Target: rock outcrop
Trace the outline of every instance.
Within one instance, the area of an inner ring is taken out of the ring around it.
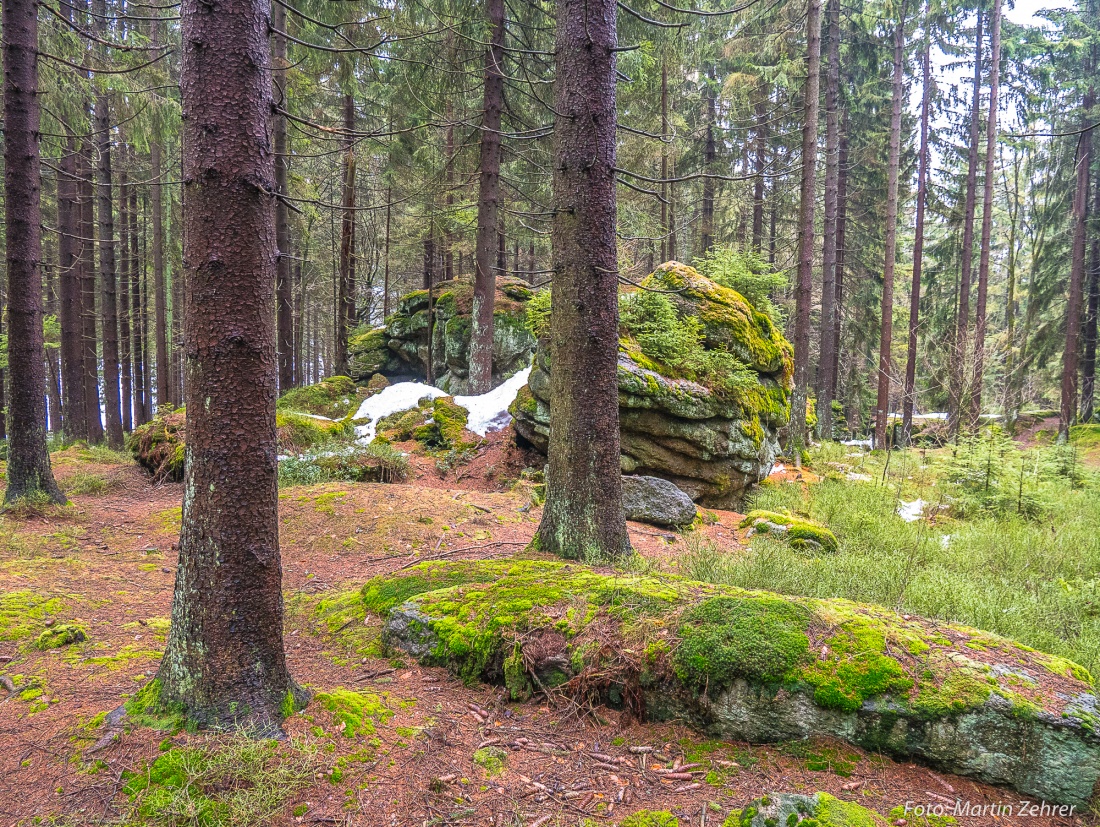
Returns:
[[[1077,664],[971,628],[901,615],[888,609],[836,599],[798,598],[674,578],[600,572],[580,565],[528,560],[423,563],[399,574],[368,580],[360,594],[360,609],[384,616],[383,642],[427,663],[444,666],[467,681],[484,680],[506,685],[515,700],[540,687],[539,673],[553,674],[560,692],[596,693],[604,703],[626,705],[649,719],[686,722],[711,736],[760,743],[825,736],[1017,790],[1059,804],[1086,805],[1100,777],[1100,737],[1091,675]]]
[[[789,420],[789,396],[793,366],[792,348],[767,315],[754,309],[739,293],[704,277],[692,268],[677,262],[663,264],[642,283],[670,300],[678,323],[691,324],[699,337],[700,353],[712,366],[709,372],[671,368],[649,343],[656,335],[640,336],[623,324],[618,367],[622,462],[623,473],[656,476],[671,481],[702,505],[721,508],[739,505],[746,487],[767,477],[779,450],[778,432]],[[521,391],[511,410],[517,434],[545,453],[549,435],[550,359],[545,339],[539,345],[528,387]]]
[[[349,339],[349,367],[354,379],[363,383],[374,373],[425,379],[430,358],[435,386],[451,394],[467,393],[473,288],[471,277],[461,277],[435,284],[430,299],[428,290],[418,290],[404,296],[384,327],[357,330]],[[498,277],[494,312],[493,387],[528,365],[537,342],[525,324],[525,305],[534,293],[527,284],[515,278]]]

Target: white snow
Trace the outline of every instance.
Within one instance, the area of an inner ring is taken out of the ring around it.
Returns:
[[[427,397],[433,399],[449,395],[435,387],[419,382],[404,382],[388,386],[379,393],[364,400],[353,418],[357,419],[370,418],[370,422],[355,428],[361,442],[370,443],[376,435],[376,427],[379,420],[393,413],[416,407],[419,400]]]
[[[455,403],[468,411],[468,419],[467,430],[482,436],[491,431],[501,430],[512,420],[508,410],[521,388],[527,383],[532,368],[528,367],[512,376],[501,385],[482,395],[470,396],[458,396],[454,398]]]
[[[869,450],[872,448],[872,441],[868,439],[866,440],[849,440],[841,441],[841,444],[847,446],[865,448]]]
[[[527,368],[511,377],[498,387],[482,395],[454,397],[455,403],[468,411],[467,430],[482,436],[505,427],[512,420],[507,410],[520,390],[527,382],[531,369]],[[403,382],[388,387],[376,395],[364,400],[355,415],[355,419],[371,418],[369,423],[356,427],[360,442],[369,443],[375,438],[377,421],[391,414],[416,407],[419,401],[426,397],[433,399],[450,395],[435,387],[421,382]]]
[[[773,467],[768,476],[783,474],[785,470],[785,467],[783,463],[776,463]]]
[[[897,514],[906,522],[913,522],[921,519],[923,510],[926,504],[923,500],[919,498],[911,502],[900,501],[897,510]]]
[[[854,472],[848,472],[846,475],[846,479],[850,481],[867,482],[873,481],[870,475]]]

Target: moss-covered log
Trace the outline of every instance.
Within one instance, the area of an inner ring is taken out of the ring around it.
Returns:
[[[629,706],[648,718],[686,720],[709,734],[758,742],[833,735],[858,745],[1060,802],[1083,805],[1100,776],[1100,740],[1095,731],[1098,714],[1090,674],[1078,665],[975,629],[904,616],[886,609],[838,600],[795,598],[679,579],[601,572],[580,565],[516,560],[422,564],[398,576],[375,578],[363,587],[357,607],[385,616],[385,642],[430,664],[443,665],[468,681],[487,680],[507,685],[514,699],[555,688]]]

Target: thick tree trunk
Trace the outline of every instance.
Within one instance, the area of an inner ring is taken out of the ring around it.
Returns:
[[[503,70],[505,27],[505,0],[486,0],[489,29],[489,45],[486,50],[484,80],[484,108],[480,136],[480,164],[477,229],[475,243],[475,270],[468,386],[470,395],[483,393],[491,389],[496,274],[494,261],[499,243],[501,202],[500,191],[501,123],[503,104]]]
[[[826,135],[824,209],[819,367],[816,387],[817,399],[818,433],[824,438],[832,439],[832,390],[835,386],[835,349],[837,342],[833,335],[836,325],[837,308],[836,299],[837,221],[839,182],[839,100],[840,0],[828,0],[826,8],[828,27],[828,63],[825,98],[826,118]]]
[[[355,128],[355,103],[353,94],[344,93],[344,128],[346,135],[342,205],[343,209],[341,229],[334,343],[335,374],[342,375],[348,374],[347,354],[349,330],[353,327],[355,314],[355,230],[356,160],[352,133]]]
[[[821,0],[808,0],[806,29],[807,43],[807,79],[803,90],[804,112],[802,139],[802,164],[799,218],[799,254],[795,290],[795,325],[793,390],[790,429],[790,451],[797,467],[801,467],[801,452],[807,441],[806,427],[810,323],[814,253],[814,231],[817,135],[818,130],[821,48]]]
[[[278,252],[276,290],[279,367],[279,388],[282,393],[294,385],[293,315],[288,204],[282,197],[276,200],[276,240]],[[276,31],[272,33],[274,96],[276,104],[281,110],[287,107],[286,92],[287,41],[282,32],[286,31],[286,8],[278,2],[272,5],[273,25]],[[285,115],[276,113],[271,116],[275,157],[275,181],[277,194],[285,197],[288,193],[289,151],[287,136],[287,123]]]
[[[58,198],[60,306],[59,317],[61,336],[61,365],[66,434],[71,438],[88,439],[84,396],[80,283],[79,240],[79,219],[76,148],[74,140],[70,137],[60,163],[61,172],[58,176]]]
[[[1004,400],[1005,430],[1011,435],[1015,434],[1019,411],[1015,404],[1016,396],[1014,391],[1016,368],[1016,335],[1017,269],[1019,258],[1019,246],[1017,242],[1020,223],[1019,188],[1020,152],[1013,152],[1013,190],[1009,192],[1006,184],[1006,197],[1010,218],[1005,307],[1005,358],[1004,379],[1005,393]],[[1100,262],[1100,239],[1094,241],[1092,249],[1095,261]]]
[[[552,315],[549,346],[551,363],[549,470],[547,498],[536,541],[544,552],[594,562],[622,557],[631,551],[622,506],[617,368],[618,352],[618,271],[616,225],[616,4],[615,0],[557,0],[557,14],[552,243],[553,251]]]
[[[844,303],[847,208],[847,191],[849,151],[847,111],[845,113],[839,141],[838,166],[838,199],[836,243],[835,292],[835,310],[832,321],[833,365],[830,375],[832,386],[826,391],[829,399],[837,399],[841,359],[840,349]]]
[[[160,706],[180,708],[198,726],[238,726],[263,734],[277,734],[283,716],[306,697],[289,676],[283,648],[283,606],[278,535],[277,454],[275,423],[277,372],[275,317],[276,244],[275,235],[274,158],[268,130],[272,84],[268,44],[269,0],[225,0],[213,8],[198,0],[184,0],[182,7],[182,97],[185,197],[184,259],[187,270],[187,458],[182,527],[170,634],[158,673]]]
[[[703,163],[702,201],[700,229],[700,243],[701,255],[705,256],[714,244],[715,182],[711,176],[714,172],[716,156],[715,124],[716,120],[716,94],[713,86],[715,82],[713,66],[707,66],[704,95],[705,96]]]
[[[125,146],[120,150],[119,217],[120,222],[119,233],[120,242],[118,307],[122,429],[125,433],[133,430],[133,405],[132,334],[129,313],[130,279],[132,265],[129,254],[128,234],[130,218],[129,213],[129,193],[130,187],[125,167],[126,157]]]
[[[876,409],[875,448],[885,448],[893,367],[892,363],[893,303],[896,260],[901,123],[904,93],[904,40],[905,12],[904,5],[895,32],[891,126],[889,139],[885,245],[880,330],[880,341],[877,380],[878,386]]]
[[[1059,439],[1063,441],[1068,439],[1070,427],[1077,421],[1078,368],[1085,269],[1088,199],[1092,142],[1091,109],[1095,102],[1094,89],[1090,86],[1084,96],[1082,122],[1082,135],[1078,142],[1075,193],[1073,204],[1074,229],[1072,245],[1071,271],[1066,318],[1066,330],[1061,381]]]
[[[669,130],[668,62],[667,55],[662,58],[660,101],[661,109],[661,123],[662,135],[660,177],[661,177],[660,192],[661,260],[665,263],[673,257],[669,254],[671,230],[670,223],[669,184],[667,180],[669,176],[669,144],[671,137]]]
[[[971,115],[970,142],[968,154],[967,178],[964,208],[959,297],[955,329],[954,351],[952,355],[949,394],[949,413],[953,421],[952,429],[956,435],[961,431],[967,408],[965,382],[969,341],[970,292],[972,267],[974,226],[977,180],[980,99],[983,26],[983,9],[978,7],[975,46],[975,67]]]
[[[97,134],[98,150],[97,181],[99,269],[101,295],[102,347],[105,422],[107,442],[110,448],[121,449],[124,443],[121,412],[119,334],[116,252],[113,204],[113,174],[112,170],[110,105],[107,92],[97,92],[94,104],[94,122]],[[94,0],[93,8],[96,13],[96,28],[102,35],[106,30],[106,0]]]
[[[45,496],[58,504],[66,501],[53,477],[46,443],[45,362],[42,297],[39,127],[37,3],[33,0],[4,0],[2,15],[3,43],[4,193],[8,307],[7,311],[9,407],[5,504],[22,498]]]
[[[137,187],[132,185],[129,189],[129,223],[128,232],[130,252],[129,258],[130,266],[129,274],[130,284],[130,310],[132,321],[132,350],[134,370],[133,381],[134,405],[134,423],[139,426],[148,420],[146,395],[147,381],[145,354],[145,329],[144,308],[142,300],[141,277],[143,269],[139,255],[139,242],[137,216],[138,210]]]
[[[1091,236],[1086,293],[1086,310],[1082,336],[1083,342],[1081,365],[1081,421],[1090,423],[1095,417],[1095,389],[1098,325],[1098,310],[1100,310],[1100,223],[1100,169],[1098,169],[1093,180],[1093,192],[1092,211],[1089,217]],[[1095,146],[1091,149],[1095,154]]]
[[[1000,47],[1001,41],[1001,0],[993,0],[990,41],[990,95],[988,107],[983,202],[983,208],[975,318],[973,375],[968,410],[968,423],[971,430],[977,427],[981,411],[984,377],[988,290],[991,251],[994,163],[997,135],[997,114],[999,98]]]
[[[902,443],[907,446],[911,443],[912,423],[916,405],[915,373],[916,369],[924,237],[924,227],[927,190],[929,155],[929,122],[932,84],[930,60],[931,38],[930,29],[931,25],[929,5],[926,0],[925,15],[925,36],[922,57],[922,93],[916,203],[916,224],[913,255],[913,267],[910,296],[910,308],[903,406]]]
[[[756,128],[755,133],[755,159],[752,228],[752,246],[757,255],[762,254],[763,245],[765,198],[765,173],[768,127],[767,120],[768,116],[767,109],[769,98],[763,96],[755,105]]]
[[[386,194],[386,207],[384,249],[383,253],[384,263],[383,308],[383,322],[390,316],[390,253],[392,210],[392,189],[388,187]]]
[[[82,353],[85,408],[89,443],[100,444],[104,437],[99,384],[96,285],[96,273],[94,239],[96,234],[95,209],[95,187],[91,180],[93,173],[90,139],[85,139],[78,157],[78,172],[80,190],[81,290]]]

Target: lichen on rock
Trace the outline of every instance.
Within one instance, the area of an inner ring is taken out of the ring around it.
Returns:
[[[747,487],[767,477],[779,450],[778,431],[787,424],[793,364],[791,346],[767,315],[753,308],[739,293],[706,278],[687,265],[668,261],[641,283],[642,290],[625,292],[621,298],[620,350],[617,370],[620,413],[622,465],[624,473],[661,477],[675,483],[698,503],[712,507],[738,506]],[[550,356],[545,338],[538,347],[527,391],[520,394],[511,408],[516,434],[545,453],[549,438]]]
[[[1100,776],[1100,738],[1094,729],[1096,704],[1089,675],[1078,667],[1050,666],[1043,654],[977,630],[904,616],[883,608],[836,599],[798,598],[661,576],[601,572],[581,565],[529,560],[419,564],[400,574],[369,580],[360,593],[366,609],[385,616],[384,643],[430,664],[443,665],[467,681],[485,680],[508,685],[517,699],[542,690],[550,674],[560,691],[595,692],[604,703],[630,703],[636,712],[652,719],[685,721],[714,736],[760,742],[828,736],[1060,802],[1084,803]],[[1033,676],[1031,684],[1018,679],[1021,672]]]

